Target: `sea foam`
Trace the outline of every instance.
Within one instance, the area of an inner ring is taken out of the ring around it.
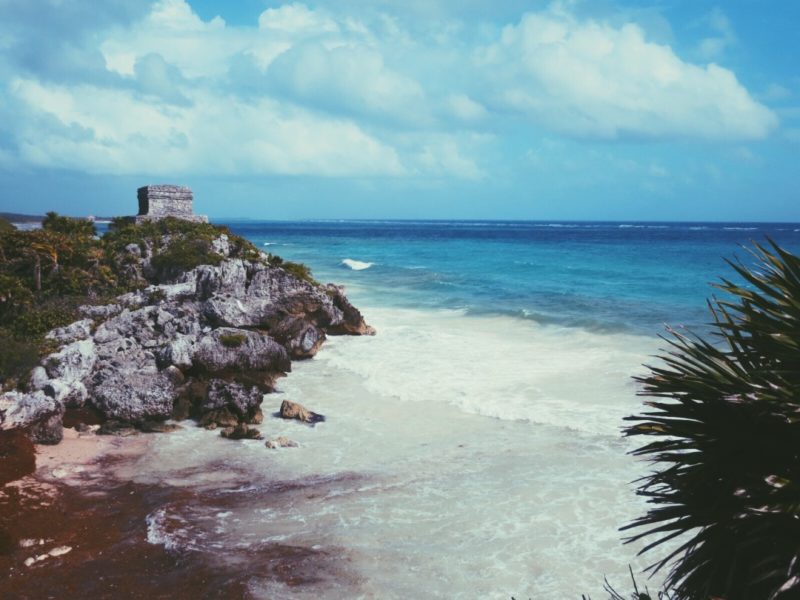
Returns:
[[[371,262],[364,262],[348,258],[347,258],[343,260],[342,259],[341,264],[355,271],[359,271],[368,269],[375,264]]]
[[[428,402],[445,403],[467,413],[507,420],[546,424],[592,434],[618,436],[621,419],[639,406],[631,376],[643,372],[642,361],[656,350],[656,342],[649,337],[620,333],[598,333],[576,328],[542,325],[533,321],[505,316],[468,316],[457,310],[364,309],[364,313],[379,332],[376,337],[343,347],[336,346],[319,355],[318,360],[357,374],[373,392],[411,403]]]

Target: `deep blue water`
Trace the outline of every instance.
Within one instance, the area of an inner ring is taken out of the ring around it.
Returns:
[[[264,250],[309,265],[318,279],[344,284],[355,301],[369,305],[427,308],[460,308],[472,313],[497,313],[601,331],[659,332],[665,323],[701,329],[709,319],[705,299],[715,292],[709,283],[734,273],[723,258],[748,257],[742,246],[769,237],[794,252],[800,251],[800,224],[726,223],[615,223],[459,221],[323,221],[277,222],[233,221],[226,224]],[[355,271],[342,263],[344,258],[374,264],[368,268]]]

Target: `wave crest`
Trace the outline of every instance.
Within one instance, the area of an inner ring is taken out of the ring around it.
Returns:
[[[371,262],[365,262],[347,258],[342,260],[341,264],[351,269],[356,271],[365,270],[369,268],[375,264]]]

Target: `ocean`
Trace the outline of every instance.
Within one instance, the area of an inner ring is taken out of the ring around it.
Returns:
[[[261,428],[267,438],[285,434],[301,447],[271,451],[256,441],[232,443],[198,427],[155,438],[148,451],[123,473],[135,483],[195,490],[152,510],[146,520],[148,541],[180,554],[205,555],[237,572],[255,598],[579,598],[583,592],[602,599],[603,576],[627,594],[629,564],[639,572],[658,555],[636,557],[637,547],[623,544],[619,528],[647,509],[630,484],[650,467],[628,455],[635,443],[620,436],[623,417],[642,409],[632,377],[655,362],[665,324],[707,333],[709,316],[704,300],[716,292],[709,284],[733,273],[724,258],[750,259],[742,246],[769,237],[793,251],[800,251],[800,225],[733,223],[607,223],[484,221],[324,221],[282,222],[233,221],[225,224],[266,251],[310,266],[319,281],[340,283],[378,333],[374,337],[331,337],[314,360],[298,362],[263,404],[267,415],[289,398],[327,416],[327,421],[314,427],[267,418]],[[662,577],[638,578],[655,589]],[[295,556],[289,568],[275,556]]]

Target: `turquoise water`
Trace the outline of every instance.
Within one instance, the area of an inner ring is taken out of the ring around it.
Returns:
[[[255,598],[328,599],[439,599],[577,598],[584,592],[601,599],[603,576],[623,591],[627,588],[629,563],[637,573],[658,556],[636,557],[637,547],[623,545],[619,528],[647,510],[631,484],[650,467],[628,455],[636,441],[619,435],[624,417],[643,409],[631,376],[644,373],[658,350],[663,323],[704,328],[709,282],[730,271],[722,258],[744,253],[737,245],[770,236],[794,251],[800,247],[800,226],[768,225],[343,221],[339,222],[233,222],[230,227],[268,251],[311,266],[317,279],[342,283],[377,333],[374,337],[331,337],[313,360],[296,362],[275,393],[264,396],[264,414],[277,410],[283,398],[299,402],[328,417],[315,428],[268,417],[260,427],[266,437],[287,436],[300,447],[271,452],[256,440],[234,444],[188,422],[183,430],[158,438],[124,477],[143,483],[202,488],[202,496],[157,507],[147,518],[147,539],[179,553],[199,552],[236,566]],[[309,583],[289,586],[274,574],[264,550],[274,544],[311,554]],[[647,583],[658,588],[659,575]]]
[[[341,282],[367,303],[386,306],[466,309],[470,314],[502,314],[600,331],[625,331],[651,334],[661,330],[664,323],[700,326],[708,320],[704,299],[714,292],[709,284],[732,271],[722,260],[737,255],[748,259],[740,246],[769,237],[795,251],[800,249],[800,225],[736,223],[584,223],[456,221],[326,221],[322,222],[231,222],[232,230],[252,240],[264,250],[310,265],[320,280]]]

